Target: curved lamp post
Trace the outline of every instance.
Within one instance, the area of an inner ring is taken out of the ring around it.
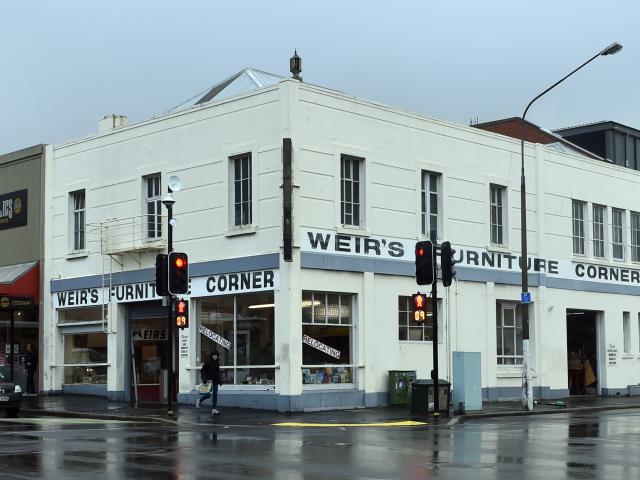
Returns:
[[[522,250],[520,266],[521,266],[521,274],[522,294],[521,298],[522,306],[523,336],[523,369],[522,402],[523,410],[529,411],[533,409],[533,399],[531,379],[530,352],[529,347],[529,306],[530,300],[524,298],[528,296],[528,265],[526,209],[526,192],[524,150],[525,118],[528,111],[534,102],[568,78],[591,62],[600,56],[604,56],[616,54],[624,47],[616,42],[602,50],[531,100],[525,109],[521,119],[521,240]]]

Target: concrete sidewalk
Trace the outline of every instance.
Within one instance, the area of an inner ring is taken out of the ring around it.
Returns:
[[[190,405],[174,405],[174,416],[167,416],[166,406],[142,407],[135,408],[127,403],[110,401],[100,397],[73,395],[23,397],[21,416],[35,415],[145,422],[158,421],[188,425],[209,424],[223,426],[240,426],[244,427],[269,426],[279,423],[296,424],[305,424],[317,426],[328,425],[369,425],[392,426],[401,422],[411,421],[430,424],[447,424],[485,418],[512,416],[550,414],[557,413],[640,408],[640,396],[632,397],[573,397],[565,400],[567,406],[557,406],[555,401],[544,401],[535,405],[533,412],[523,412],[520,402],[508,402],[484,403],[482,412],[468,412],[463,415],[453,415],[449,418],[441,417],[437,423],[430,417],[411,415],[408,406],[394,407],[360,408],[359,409],[285,413],[228,407],[220,407],[221,415],[212,417],[210,403],[206,400],[200,410]]]

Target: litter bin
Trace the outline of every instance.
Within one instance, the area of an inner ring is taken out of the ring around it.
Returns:
[[[411,385],[411,405],[410,409],[411,413],[426,415],[434,414],[434,383],[432,379],[421,379],[414,381]],[[446,415],[449,416],[449,407],[451,396],[451,383],[441,379],[438,380],[439,400],[439,413],[446,412]]]
[[[389,372],[388,380],[389,402],[390,405],[408,405],[411,397],[410,390],[411,392],[410,385],[417,379],[416,371],[406,371],[394,370]]]

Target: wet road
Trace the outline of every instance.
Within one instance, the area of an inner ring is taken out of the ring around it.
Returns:
[[[30,419],[0,419],[0,478],[13,479],[155,479],[311,479],[393,479],[397,478],[418,479],[640,479],[640,411],[618,411],[587,415],[563,414],[476,421],[450,427],[341,428],[215,427],[206,424],[183,426],[43,417]]]

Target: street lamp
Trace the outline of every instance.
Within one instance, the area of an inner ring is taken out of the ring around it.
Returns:
[[[520,264],[521,268],[521,276],[522,292],[521,296],[523,329],[523,367],[522,400],[523,410],[533,410],[533,399],[531,379],[530,353],[529,346],[529,308],[530,298],[528,292],[528,265],[526,209],[526,189],[524,155],[525,119],[527,112],[534,102],[558,85],[598,57],[616,54],[623,48],[619,43],[615,42],[602,50],[531,100],[525,109],[521,119],[521,239],[522,251]]]
[[[167,380],[167,413],[169,416],[173,415],[172,403],[173,391],[173,364],[174,360],[173,353],[173,323],[172,319],[173,297],[169,292],[167,295],[167,349],[166,347],[168,377]],[[168,183],[168,191],[161,200],[163,204],[167,209],[168,224],[167,227],[167,256],[173,251],[173,228],[176,224],[176,220],[173,217],[173,205],[176,203],[172,193],[180,191],[182,185],[180,179],[176,176],[170,176]]]

